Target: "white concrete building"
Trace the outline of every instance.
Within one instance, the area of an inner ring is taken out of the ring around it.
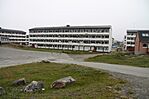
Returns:
[[[127,30],[127,35],[125,35],[124,40],[124,49],[128,51],[134,51],[135,45],[135,41],[137,30]]]
[[[0,28],[0,36],[1,40],[0,38],[2,44],[4,40],[6,44],[6,42],[9,43],[13,43],[22,44],[26,44],[27,40],[26,39],[26,32],[17,30],[7,29]]]
[[[60,49],[75,50],[90,51],[107,52],[111,52],[112,42],[112,29],[110,25],[104,26],[72,26],[66,25],[68,26],[60,27],[45,27],[33,28],[29,29],[29,42],[30,46],[33,46],[39,48]]]

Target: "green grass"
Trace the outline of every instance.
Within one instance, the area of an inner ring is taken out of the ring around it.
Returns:
[[[12,67],[1,68],[0,71],[0,86],[4,87],[7,91],[6,95],[0,96],[1,99],[50,99],[99,99],[115,99],[116,97],[120,97],[120,93],[114,93],[114,90],[119,89],[120,91],[121,86],[127,82],[122,80],[115,78],[109,74],[104,72],[105,71],[96,70],[91,68],[75,65],[62,64],[52,63],[45,63],[41,62],[39,63],[34,63],[22,65],[20,65]],[[45,86],[45,91],[41,91],[32,93],[26,93],[20,92],[20,89],[24,86],[15,87],[11,85],[13,81],[23,77],[25,77],[28,83],[34,80],[39,81],[43,81]],[[51,89],[50,86],[51,83],[56,80],[67,76],[71,76],[76,79],[76,83],[69,85],[65,88],[61,89]],[[112,89],[107,89],[107,85],[112,87]]]
[[[130,55],[122,53],[113,53],[115,54],[107,55],[100,55],[86,59],[85,61],[94,62],[99,62],[106,63],[115,64],[128,65],[132,66],[145,67],[149,67],[149,56],[147,55],[137,55],[139,56],[135,55]]]
[[[38,51],[49,52],[53,52],[60,53],[73,54],[94,54],[99,52],[93,52],[85,51],[81,51],[75,50],[77,51],[73,50],[68,50],[64,49],[66,50],[59,49],[55,49],[43,48],[36,48],[24,46],[19,45],[15,44],[4,44],[6,45],[2,45],[0,46],[6,47],[10,47],[24,50]]]

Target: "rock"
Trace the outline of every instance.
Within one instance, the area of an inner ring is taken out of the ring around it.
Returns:
[[[130,99],[126,96],[120,96],[121,99]]]
[[[63,82],[54,82],[51,86],[51,88],[57,88],[55,89],[63,88],[67,85]]]
[[[3,87],[0,87],[0,96],[4,95],[6,92]]]
[[[44,85],[42,81],[32,81],[31,83],[27,85],[24,89],[24,92],[33,92],[41,90],[45,90],[44,87]]]
[[[48,60],[42,60],[41,63],[50,63],[50,61]]]
[[[66,87],[66,85],[70,84],[75,82],[76,80],[70,76],[64,78],[60,79],[59,79],[55,81],[51,84],[51,88],[57,88],[57,89]]]
[[[26,82],[25,78],[23,78],[13,81],[12,85],[18,86],[21,85],[25,85],[26,83]]]
[[[113,92],[116,94],[121,94],[123,92],[115,90]]]
[[[107,89],[112,89],[112,87],[110,86],[106,86]]]

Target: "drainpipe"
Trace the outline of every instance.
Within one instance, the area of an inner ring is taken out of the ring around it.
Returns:
[[[147,55],[148,53],[148,43],[147,45]]]

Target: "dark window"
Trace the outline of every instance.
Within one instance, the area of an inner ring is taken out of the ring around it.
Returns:
[[[143,48],[147,48],[147,44],[143,44]]]
[[[106,35],[105,38],[109,38],[109,35]]]

